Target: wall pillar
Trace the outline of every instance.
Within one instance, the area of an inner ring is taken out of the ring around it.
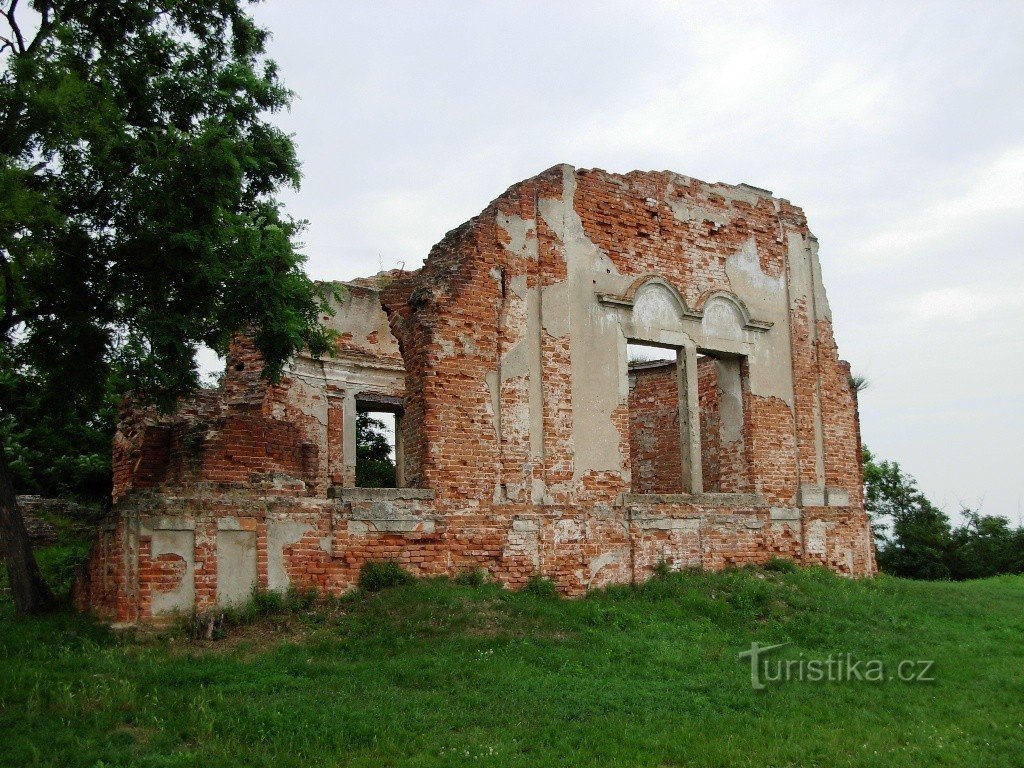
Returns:
[[[688,341],[677,353],[677,367],[679,375],[679,410],[680,416],[682,471],[684,490],[689,493],[698,494],[703,493],[703,483],[701,453],[700,420],[697,366],[697,347],[692,341]]]
[[[344,466],[343,470],[344,478],[343,487],[356,487],[357,435],[357,423],[358,413],[355,393],[351,391],[346,391],[342,402],[343,416],[343,448]]]

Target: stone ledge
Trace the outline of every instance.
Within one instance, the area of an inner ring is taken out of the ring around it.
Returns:
[[[619,506],[635,504],[683,504],[706,507],[713,506],[740,507],[768,507],[766,500],[758,494],[730,493],[672,494],[648,494],[626,493],[621,495],[621,501]]]
[[[149,536],[154,531],[196,531],[196,521],[194,516],[168,514],[166,515],[144,515],[140,517],[140,534]]]
[[[334,499],[342,501],[384,501],[407,500],[435,500],[435,492],[431,489],[407,488],[359,488],[332,486],[328,490],[328,497]]]

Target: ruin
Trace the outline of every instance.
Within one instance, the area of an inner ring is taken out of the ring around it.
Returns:
[[[245,600],[254,589],[310,588],[338,593],[352,588],[365,561],[394,559],[418,575],[453,575],[480,567],[513,589],[538,574],[553,580],[564,594],[648,578],[656,566],[714,569],[782,557],[859,577],[875,572],[872,534],[863,508],[859,425],[848,365],[838,357],[814,239],[802,210],[756,186],[707,183],[670,172],[615,174],[561,165],[511,187],[475,218],[445,235],[416,272],[395,271],[341,285],[325,322],[340,333],[336,355],[318,361],[299,354],[276,385],[261,381],[259,356],[243,338],[231,347],[221,388],[203,391],[169,417],[126,404],[114,441],[114,511],[102,527],[76,590],[77,605],[119,622],[146,622],[178,612],[203,611]],[[363,410],[396,414],[397,488],[356,488],[356,417]],[[651,360],[632,355],[636,346],[659,353]]]

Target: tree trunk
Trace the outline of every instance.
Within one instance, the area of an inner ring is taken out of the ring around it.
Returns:
[[[0,543],[5,551],[7,568],[16,611],[20,613],[34,613],[46,611],[55,605],[54,595],[44,580],[34,557],[21,512],[18,506],[3,445],[0,441]]]

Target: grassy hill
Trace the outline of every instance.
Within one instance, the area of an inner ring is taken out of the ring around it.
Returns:
[[[331,601],[262,598],[216,641],[192,640],[184,629],[156,635],[116,634],[71,613],[17,621],[6,603],[0,608],[0,762],[6,766],[591,766],[1024,766],[1024,576],[963,583],[923,583],[887,578],[849,582],[820,570],[779,569],[665,575],[639,587],[609,589],[579,600],[553,599],[540,588],[522,593],[437,579]],[[773,675],[779,660],[825,660],[830,655],[882,663],[892,676],[901,660],[934,662],[923,681],[781,681],[753,690],[749,662],[736,659],[752,643],[791,643],[767,655]]]

